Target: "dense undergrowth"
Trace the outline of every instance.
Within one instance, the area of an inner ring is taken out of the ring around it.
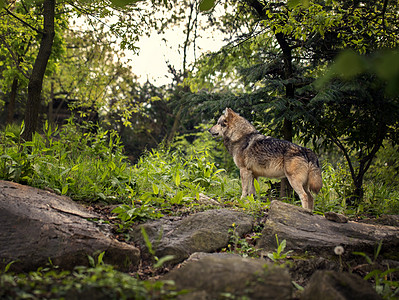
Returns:
[[[173,283],[157,281],[159,282],[141,281],[128,274],[115,270],[112,266],[104,264],[102,260],[103,253],[99,255],[96,262],[93,257],[89,257],[92,265],[90,267],[78,266],[71,271],[66,270],[62,270],[50,263],[47,267],[42,267],[35,271],[24,274],[14,274],[7,271],[9,270],[0,270],[0,299],[111,299],[135,299],[139,300],[156,299],[174,299],[183,292],[174,292]]]
[[[122,204],[116,212],[124,223],[159,217],[166,213],[172,213],[177,205],[195,209],[199,206],[197,200],[202,193],[222,203],[240,208],[255,213],[265,208],[276,194],[271,188],[272,180],[260,178],[257,198],[240,199],[241,189],[237,171],[231,159],[226,153],[220,142],[213,139],[202,127],[198,127],[198,133],[190,136],[181,136],[169,147],[162,145],[143,154],[136,164],[132,164],[124,154],[123,146],[117,133],[113,131],[107,131],[93,124],[78,125],[71,121],[60,128],[45,124],[42,134],[36,133],[31,142],[25,142],[20,139],[23,127],[9,126],[0,135],[0,179],[9,180],[41,188],[49,189],[77,200],[89,203],[99,201],[110,204]],[[381,180],[381,170],[374,168],[374,176],[369,174],[370,179],[364,183],[365,195],[362,204],[354,208],[346,206],[345,199],[349,197],[352,189],[350,175],[344,165],[323,161],[323,188],[317,197],[315,210],[319,212],[334,211],[351,215],[371,214],[376,216],[386,213],[399,213],[399,193],[395,184]],[[285,201],[299,204],[297,198],[293,195]]]
[[[191,212],[210,208],[197,200],[204,194],[224,205],[259,215],[266,209],[277,193],[271,189],[273,181],[262,178],[256,186],[258,196],[240,200],[241,190],[237,169],[219,141],[214,140],[201,126],[195,135],[177,137],[171,146],[162,145],[143,154],[136,164],[131,163],[124,153],[123,146],[116,132],[105,130],[93,124],[78,125],[71,121],[59,128],[45,124],[42,134],[35,133],[31,142],[25,142],[20,138],[24,126],[9,126],[0,133],[0,179],[12,181],[50,190],[90,204],[96,202],[118,205],[114,212],[120,220],[119,229],[122,231],[134,223],[167,215],[181,213],[182,209]],[[50,266],[28,274],[14,274],[0,270],[0,282],[3,292],[0,297],[37,299],[46,298],[79,297],[86,294],[101,293],[111,299],[162,299],[175,297],[175,292],[164,289],[162,285],[139,281],[127,274],[121,273],[99,262],[90,268],[78,267],[72,271],[62,271]],[[335,211],[351,216],[364,216],[399,213],[399,193],[394,180],[388,182],[389,176],[381,173],[382,168],[374,167],[365,184],[365,198],[359,207],[347,207],[345,201],[352,191],[350,176],[344,165],[323,161],[323,187],[316,199],[315,212]],[[257,250],[236,236],[232,243],[236,248],[245,249],[246,256]],[[293,196],[284,200],[300,205],[298,198]]]

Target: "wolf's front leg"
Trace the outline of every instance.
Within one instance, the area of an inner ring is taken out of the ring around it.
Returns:
[[[254,182],[254,178],[252,172],[249,170],[245,168],[246,169],[242,168],[244,169],[240,169],[240,173],[242,186],[242,194],[241,199],[245,198],[247,196],[253,194],[255,194]]]

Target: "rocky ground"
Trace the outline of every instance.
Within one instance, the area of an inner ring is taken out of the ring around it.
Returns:
[[[119,269],[145,279],[175,281],[177,289],[185,289],[190,292],[181,299],[207,299],[248,297],[252,299],[364,299],[379,299],[372,286],[373,281],[363,281],[363,277],[373,270],[385,270],[399,267],[399,216],[387,216],[367,222],[355,222],[337,214],[316,215],[305,209],[275,200],[263,215],[254,217],[244,212],[224,207],[198,212],[180,211],[180,216],[166,217],[137,225],[124,232],[118,232],[115,217],[111,212],[112,207],[104,206],[83,207],[66,197],[9,182],[0,181],[0,269],[11,261],[17,261],[13,265],[14,271],[34,270],[47,262],[50,256],[53,263],[65,268],[87,263],[87,254],[106,252],[104,260]],[[398,273],[391,273],[389,279],[398,280]],[[165,259],[161,267],[155,269],[154,264]],[[217,205],[205,197],[201,200]],[[378,257],[374,254],[379,248]]]

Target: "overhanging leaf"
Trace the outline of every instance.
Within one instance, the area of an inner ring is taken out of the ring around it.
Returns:
[[[127,5],[133,4],[142,0],[111,0],[111,3],[115,6],[119,7],[123,7]]]
[[[215,1],[213,0],[202,0],[199,6],[200,11],[202,11],[202,12],[211,10],[215,5]]]
[[[310,1],[308,0],[288,0],[287,3],[288,8],[292,9],[300,5],[301,5],[305,8],[308,8],[310,5]]]

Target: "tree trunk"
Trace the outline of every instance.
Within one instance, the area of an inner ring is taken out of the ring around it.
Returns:
[[[281,49],[283,53],[284,71],[284,79],[289,79],[293,76],[292,57],[292,50],[285,38],[284,34],[280,33],[275,34],[275,35]],[[292,126],[292,122],[288,119],[284,119],[283,123],[282,134],[284,139],[292,142],[293,132]],[[286,197],[292,193],[292,189],[287,179],[285,178],[281,180],[280,191],[280,197],[282,198]],[[291,83],[285,84],[286,93],[285,97],[289,100],[294,98],[295,94],[295,86]],[[289,111],[291,109],[288,107]]]
[[[18,86],[18,79],[16,78],[14,78],[11,89],[10,98],[9,102],[7,106],[7,115],[6,124],[10,124],[13,122],[15,110],[15,105],[17,92]]]
[[[28,97],[25,114],[25,130],[22,137],[26,140],[32,140],[32,134],[36,131],[39,115],[39,111],[41,99],[41,95],[43,80],[47,65],[52,49],[53,41],[55,33],[54,28],[55,6],[55,0],[44,0],[43,5],[43,9],[44,23],[42,37],[38,54],[35,61],[28,86]]]
[[[293,132],[292,127],[292,123],[289,119],[284,119],[282,131],[283,137],[286,140],[292,142]],[[292,194],[292,188],[289,183],[287,178],[283,178],[281,181],[280,186],[280,198],[284,198]]]
[[[48,106],[48,120],[49,124],[53,125],[55,120],[54,119],[54,111],[53,107],[54,103],[54,83],[52,80],[51,85],[50,96],[50,100]]]
[[[174,120],[173,125],[169,134],[166,140],[168,146],[172,143],[179,126],[181,118],[182,111],[183,107],[181,106],[180,106],[178,111],[176,115],[175,116]]]

